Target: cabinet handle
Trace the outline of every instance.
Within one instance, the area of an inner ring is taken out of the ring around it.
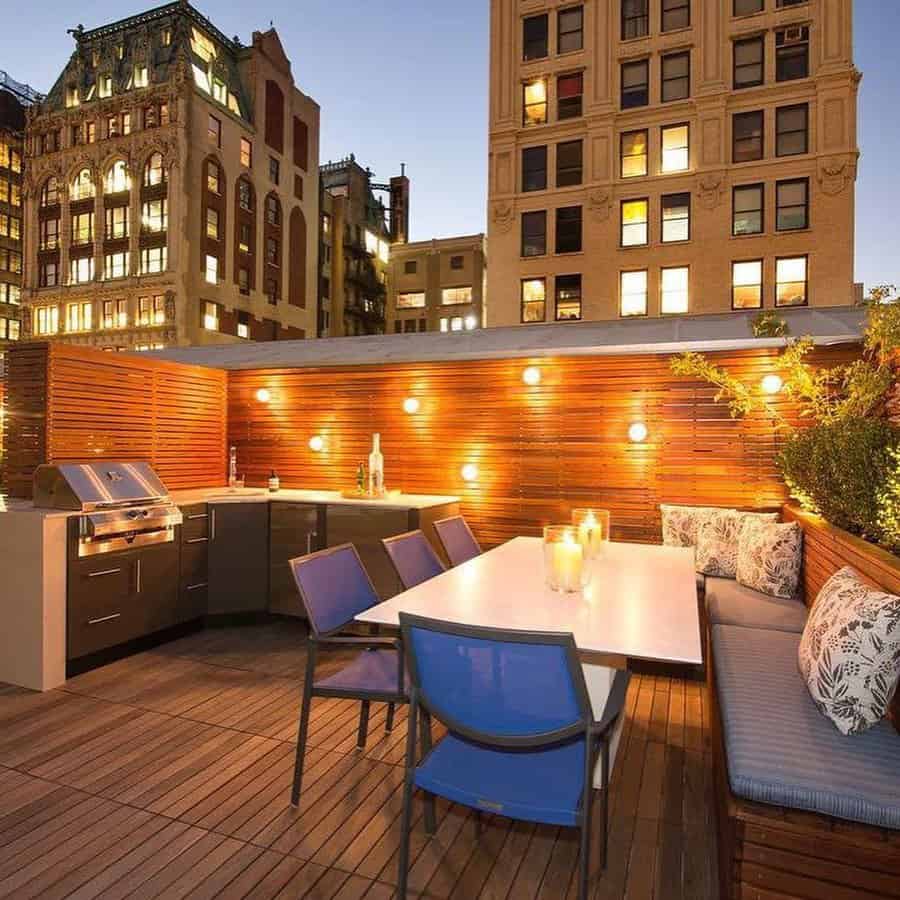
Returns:
[[[210,517],[206,512],[202,514],[192,514],[187,516],[187,520],[193,520],[206,519]]]
[[[199,538],[189,539],[186,542],[186,544],[195,544],[209,541],[208,537],[197,537]]]
[[[205,583],[200,583],[187,586],[185,589],[187,591],[193,591],[209,587],[208,586],[208,582],[203,582]]]
[[[209,514],[210,524],[210,529],[209,540],[214,542],[216,534],[216,512],[213,508]]]
[[[92,578],[106,576],[120,573],[122,568],[116,568],[89,573],[87,577]]]
[[[142,593],[142,581],[141,560],[139,557],[136,562],[136,589],[137,593]]]
[[[121,613],[116,613],[110,615],[93,619],[89,619],[87,623],[90,627],[91,626],[111,621],[117,619],[121,617]]]

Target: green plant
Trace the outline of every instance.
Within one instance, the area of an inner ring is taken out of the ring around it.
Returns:
[[[759,312],[754,318],[751,323],[753,335],[758,338],[778,338],[787,336],[790,331],[787,322],[773,311],[769,310],[765,310]]]
[[[893,550],[900,550],[900,430],[879,419],[848,418],[838,423],[823,424],[794,434],[780,453],[778,462],[789,490],[806,508],[819,513],[833,524]]]

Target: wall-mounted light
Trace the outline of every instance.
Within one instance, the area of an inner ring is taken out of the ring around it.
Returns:
[[[634,422],[629,426],[628,433],[629,440],[633,443],[642,443],[648,438],[648,429],[645,423],[641,422]]]
[[[403,409],[406,414],[411,415],[415,415],[420,410],[420,402],[418,398],[412,397],[406,397],[403,402]]]
[[[319,435],[312,436],[308,443],[309,448],[314,452],[321,452],[324,448],[324,441],[323,437]]]
[[[257,390],[255,395],[256,399],[259,403],[266,404],[270,402],[271,398],[271,394],[269,390],[265,388],[261,388]]]
[[[462,466],[461,473],[462,479],[467,482],[473,482],[477,480],[478,476],[478,467],[473,463],[468,463]]]
[[[542,375],[541,374],[541,370],[535,366],[529,366],[522,372],[522,380],[526,385],[533,386],[540,384]]]
[[[777,394],[782,390],[783,384],[782,378],[776,374],[768,374],[762,379],[761,386],[763,392],[768,395],[773,396]]]

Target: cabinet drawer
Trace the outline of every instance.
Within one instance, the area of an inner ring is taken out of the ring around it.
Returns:
[[[182,544],[187,545],[205,541],[209,536],[209,511],[207,503],[182,507],[183,521],[181,530]]]
[[[181,623],[188,622],[202,617],[207,614],[208,596],[208,583],[204,580],[202,581],[182,583],[178,608],[178,621]]]
[[[204,540],[193,543],[182,544],[181,553],[180,573],[182,584],[185,580],[196,581],[206,581],[208,576],[208,568],[209,548],[208,541]]]
[[[101,559],[81,560],[70,565],[68,588],[68,604],[70,616],[74,613],[88,619],[95,614],[105,614],[112,605],[119,604],[129,597],[135,589],[136,573],[136,555],[131,552]]]
[[[75,608],[70,605],[67,624],[68,658],[75,659],[134,639],[145,633],[145,614],[139,597],[129,595],[117,598],[104,598],[96,597],[91,609]]]

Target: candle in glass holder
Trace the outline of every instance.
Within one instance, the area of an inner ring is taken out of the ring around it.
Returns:
[[[577,532],[573,526],[547,526],[544,530],[544,554],[547,583],[553,590],[565,593],[578,592],[586,586],[589,573],[585,561],[585,551],[578,539]]]
[[[584,549],[585,560],[591,560],[601,555],[610,537],[610,514],[608,510],[596,509],[575,509],[572,514],[573,524],[577,530],[578,539]]]

